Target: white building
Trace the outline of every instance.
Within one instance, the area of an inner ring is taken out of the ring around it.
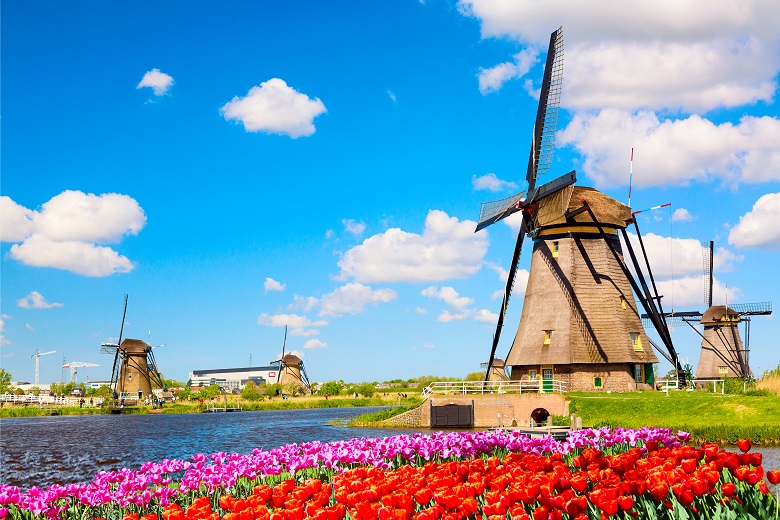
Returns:
[[[279,364],[273,364],[268,366],[218,369],[193,370],[189,375],[189,379],[192,387],[204,387],[216,384],[226,391],[244,387],[246,383],[250,380],[254,381],[257,385],[265,383],[271,384],[276,383],[279,378]]]

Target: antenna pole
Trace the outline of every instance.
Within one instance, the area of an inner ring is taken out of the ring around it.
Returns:
[[[714,241],[710,241],[709,244],[710,253],[709,256],[709,289],[708,308],[712,306],[712,302],[713,282],[714,278],[713,273],[713,267],[714,259],[713,261],[714,245]]]
[[[631,194],[632,188],[633,166],[633,161],[634,149],[632,146],[631,150],[630,163],[630,175],[629,180],[628,199],[628,203],[629,209],[631,206]]]

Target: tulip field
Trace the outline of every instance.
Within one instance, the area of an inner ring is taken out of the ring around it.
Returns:
[[[122,520],[305,520],[352,520],[571,519],[779,519],[778,501],[767,486],[780,481],[780,471],[762,468],[762,454],[753,452],[750,440],[740,440],[737,451],[724,450],[716,444],[687,446],[688,433],[655,428],[609,430],[604,428],[572,431],[566,441],[528,437],[512,431],[454,432],[293,444],[267,451],[256,449],[250,454],[229,453],[197,454],[187,460],[150,461],[138,469],[98,473],[89,484],[52,485],[45,489],[0,486],[0,518],[39,519],[52,518]]]

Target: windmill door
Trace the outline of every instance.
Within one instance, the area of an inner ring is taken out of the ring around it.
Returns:
[[[542,391],[545,393],[553,393],[553,367],[542,367]]]

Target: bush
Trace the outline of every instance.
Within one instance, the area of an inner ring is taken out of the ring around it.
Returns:
[[[344,381],[330,381],[321,384],[318,393],[322,395],[328,395],[332,396],[340,394],[344,385]]]
[[[264,395],[268,397],[272,397],[277,396],[281,394],[281,385],[277,383],[272,384],[265,384]]]
[[[241,395],[243,399],[250,401],[259,401],[264,399],[263,395],[254,383],[250,381],[241,391]]]
[[[364,383],[359,385],[354,388],[355,391],[364,397],[369,398],[373,396],[376,391],[374,384],[369,383]]]

